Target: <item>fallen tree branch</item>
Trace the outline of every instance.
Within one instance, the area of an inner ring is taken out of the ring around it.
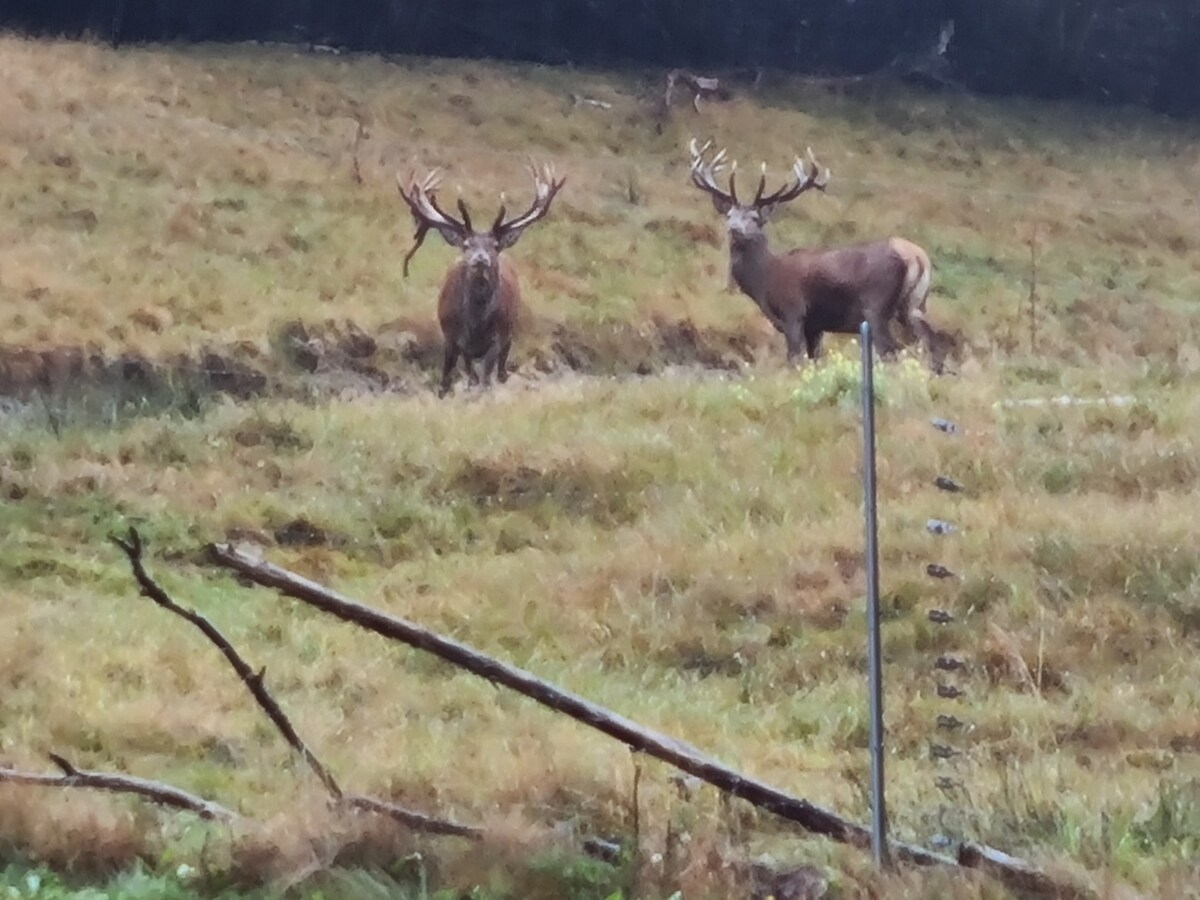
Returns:
[[[792,796],[727,767],[688,744],[643,727],[622,716],[577,695],[559,689],[514,666],[492,658],[424,628],[350,600],[307,579],[227,545],[211,545],[208,554],[216,564],[239,573],[250,580],[384,636],[428,652],[492,682],[511,689],[694,776],[752,804],[765,809],[812,832],[863,848],[871,843],[868,829],[806,800]],[[921,865],[955,864],[951,858],[911,845],[896,842],[892,846],[898,858]]]
[[[425,651],[496,684],[505,686],[714,786],[813,832],[863,849],[870,845],[869,830],[811,802],[791,796],[727,767],[691,745],[646,728],[606,708],[554,686],[521,669],[485,655],[465,645],[417,625],[356,602],[314,582],[227,544],[208,547],[209,558],[217,565],[233,571],[254,582],[374,632]],[[918,865],[954,865],[980,870],[1010,887],[1045,896],[1082,900],[1093,896],[1082,888],[1055,880],[1027,862],[982,845],[965,843],[960,847],[957,859],[902,842],[889,842],[896,859]]]
[[[61,770],[62,774],[22,772],[8,767],[0,767],[0,782],[74,788],[85,788],[138,795],[158,804],[195,813],[203,819],[229,821],[238,818],[235,813],[219,804],[194,795],[168,784],[127,775],[78,769],[59,754],[49,753],[49,757]]]
[[[352,149],[352,178],[357,185],[362,185],[364,181],[361,171],[360,160],[360,148],[366,134],[366,126],[361,118],[356,117],[356,131]]]
[[[285,713],[267,689],[264,682],[265,668],[256,672],[212,623],[203,616],[174,602],[146,571],[143,562],[143,543],[137,529],[131,528],[127,539],[112,537],[113,542],[125,552],[142,594],[160,606],[194,624],[220,650],[263,711],[288,743],[307,763],[336,803],[388,816],[414,829],[430,833],[478,838],[483,836],[482,829],[436,818],[380,799],[363,796],[347,797],[333,775],[304,742]]]
[[[585,105],[607,110],[612,108],[612,103],[596,99],[572,92],[569,94],[573,106],[577,107],[581,105]]]
[[[267,690],[264,683],[265,668],[255,672],[217,628],[203,616],[176,604],[146,572],[143,561],[143,544],[139,533],[131,527],[127,540],[115,536],[111,539],[127,556],[141,593],[161,607],[185,619],[199,629],[222,653],[256,701],[290,746],[302,757],[335,800],[341,800],[343,792],[331,773],[305,744],[282,709]]]
[[[1004,882],[1008,887],[1020,891],[1029,896],[1049,897],[1058,900],[1095,900],[1095,893],[1081,887],[1064,883],[1052,878],[1025,861],[990,847],[972,842],[965,842],[958,848],[957,861],[960,866],[981,871]]]
[[[479,839],[485,835],[483,829],[477,826],[465,825],[435,818],[371,796],[356,795],[343,798],[343,802],[352,808],[371,812],[389,817],[413,829],[428,833]]]

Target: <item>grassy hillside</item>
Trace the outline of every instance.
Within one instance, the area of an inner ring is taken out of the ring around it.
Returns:
[[[858,852],[824,845],[706,789],[684,796],[665,767],[640,760],[640,815],[630,809],[636,762],[618,745],[415,652],[395,648],[201,567],[194,552],[207,540],[250,539],[273,560],[498,656],[703,749],[784,789],[865,820],[864,626],[853,343],[829,339],[830,359],[796,373],[783,367],[781,344],[745,298],[726,292],[723,238],[708,201],[687,185],[684,145],[693,132],[778,172],[808,143],[835,172],[829,196],[809,197],[771,226],[776,246],[903,234],[925,245],[936,267],[929,314],[963,339],[957,376],[931,380],[913,360],[882,367],[879,453],[891,811],[897,834],[922,843],[967,835],[1112,884],[1179,898],[1200,882],[1200,553],[1194,545],[1200,466],[1196,130],[1130,114],[879,89],[848,96],[790,82],[653,127],[656,78],[439,61],[318,58],[259,48],[124,50],[0,39],[0,388],[0,528],[0,762],[38,770],[51,750],[82,766],[166,779],[268,823],[237,836],[110,797],[0,785],[0,859],[97,877],[140,861],[159,876],[188,865],[199,887],[306,878],[327,896],[361,897],[415,880],[412,850],[437,885],[484,885],[482,896],[606,897],[631,874],[563,857],[576,835],[641,833],[638,896],[737,896],[749,884],[741,862],[759,856],[826,866],[842,896],[1000,896],[985,881],[908,873],[881,881]],[[433,297],[451,251],[431,239],[402,278],[412,225],[395,192],[394,173],[438,165],[482,214],[527,192],[526,157],[553,161],[569,181],[550,216],[514,248],[531,312],[513,357],[519,375],[498,391],[435,399]],[[306,739],[347,785],[493,829],[483,851],[378,826],[359,833],[321,814],[318,790],[207,644],[138,595],[108,535],[134,524],[151,540],[151,568],[179,600],[212,618],[266,676]],[[1004,400],[1068,394],[1133,397],[1122,405],[1004,407]],[[359,184],[351,177],[356,115],[367,123]],[[973,728],[947,738],[933,730],[937,715],[955,713]],[[1036,250],[1036,345],[1029,334],[1030,241]],[[965,676],[934,673],[942,652],[968,660]],[[923,528],[931,516],[952,520],[961,531],[936,539]],[[570,92],[611,101],[610,110],[570,104]],[[939,679],[968,692],[958,703],[936,696]],[[931,487],[940,473],[966,485],[956,496]],[[935,740],[961,752],[946,763],[929,758]],[[960,579],[930,580],[927,563],[946,564]],[[960,425],[953,437],[929,427],[934,415]],[[932,624],[931,608],[952,610],[956,625]],[[935,785],[940,775],[965,785],[948,796]]]

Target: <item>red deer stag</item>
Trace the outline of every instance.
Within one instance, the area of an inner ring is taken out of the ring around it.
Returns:
[[[461,355],[470,385],[479,383],[474,361],[483,358],[483,385],[489,386],[494,372],[502,384],[508,379],[507,360],[520,311],[520,288],[515,268],[500,253],[516,243],[527,227],[544,217],[566,178],[555,180],[552,167],[547,166],[542,170],[532,169],[536,196],[527,211],[507,221],[502,197],[500,210],[489,229],[476,232],[462,198],[458,199],[459,220],[442,210],[435,197],[441,174],[436,169],[419,182],[411,180],[407,188],[397,175],[399,191],[412,213],[416,228],[413,245],[404,260],[404,273],[407,278],[409,260],[417,252],[429,230],[436,230],[446,242],[462,252],[445,276],[439,295],[438,316],[445,342],[440,394],[444,396],[450,390],[453,371]]]
[[[711,196],[715,210],[726,219],[730,249],[730,276],[739,289],[750,297],[785,339],[790,363],[805,349],[810,360],[817,358],[823,333],[856,333],[864,319],[871,324],[881,355],[892,355],[898,347],[888,328],[894,320],[916,335],[930,356],[931,368],[940,372],[943,338],[925,319],[925,305],[931,274],[929,257],[921,247],[899,238],[834,248],[805,248],[777,254],[769,250],[765,227],[774,210],[813,188],[824,192],[831,173],[818,164],[809,148],[807,163],[797,157],[793,167],[794,181],[767,195],[765,165],[753,199],[748,204],[737,199],[735,180],[736,160],[731,167],[728,192],[717,186],[715,178],[724,167],[724,149],[705,162],[708,143],[698,149],[694,139],[690,142],[692,184]]]

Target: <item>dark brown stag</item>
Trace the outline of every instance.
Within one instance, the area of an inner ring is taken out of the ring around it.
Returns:
[[[437,231],[448,244],[462,251],[445,276],[439,295],[438,316],[444,338],[444,358],[440,392],[443,396],[450,390],[452,375],[460,355],[470,384],[479,383],[474,362],[483,359],[483,386],[489,386],[494,373],[502,384],[507,380],[507,361],[520,312],[520,288],[516,270],[501,252],[513,246],[528,227],[545,216],[566,178],[555,180],[551,166],[540,170],[531,168],[535,186],[534,201],[524,213],[507,220],[504,202],[490,228],[479,232],[473,228],[470,214],[461,197],[456,201],[461,218],[455,218],[440,207],[435,196],[441,175],[436,169],[419,182],[411,179],[407,186],[397,177],[399,191],[412,213],[416,227],[413,246],[404,259],[404,273],[407,278],[408,264],[430,229]]]
[[[833,248],[805,248],[777,254],[770,250],[764,226],[779,207],[812,189],[825,190],[831,173],[817,163],[810,148],[806,162],[797,157],[793,167],[793,180],[767,195],[765,165],[752,201],[740,201],[736,192],[736,161],[731,166],[727,191],[717,186],[716,177],[724,167],[725,150],[705,161],[709,143],[699,149],[694,139],[690,142],[692,185],[709,194],[718,213],[726,219],[730,248],[730,276],[739,289],[750,297],[785,339],[789,361],[794,361],[804,349],[811,360],[817,358],[823,333],[856,333],[864,320],[870,323],[881,355],[892,355],[899,346],[889,331],[892,323],[897,322],[920,340],[936,372],[942,367],[945,338],[925,320],[925,305],[932,275],[927,253],[914,243],[898,238]]]

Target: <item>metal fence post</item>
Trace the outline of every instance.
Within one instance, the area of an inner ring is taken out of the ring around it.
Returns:
[[[865,562],[867,582],[868,671],[870,731],[869,743],[871,760],[872,850],[876,865],[886,867],[890,862],[886,836],[887,832],[883,745],[884,741],[878,563],[874,396],[872,335],[870,323],[864,321],[859,329],[862,356],[863,480],[865,523]]]

